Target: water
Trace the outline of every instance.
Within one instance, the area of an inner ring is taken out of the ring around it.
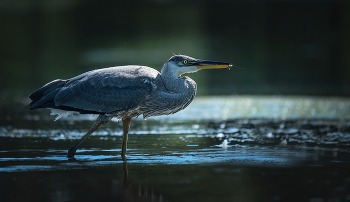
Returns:
[[[28,100],[23,96],[3,95],[1,100],[0,135],[0,191],[1,201],[232,201],[350,201],[350,99],[344,98],[264,96],[197,97],[187,109],[174,115],[150,118],[145,121],[142,117],[133,120],[129,137],[126,164],[121,159],[122,125],[118,122],[111,122],[96,131],[78,150],[74,161],[68,161],[66,157],[67,150],[91,127],[94,116],[73,116],[54,122],[55,117],[49,115],[49,110],[27,111]]]

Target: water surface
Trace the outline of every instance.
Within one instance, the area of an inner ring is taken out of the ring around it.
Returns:
[[[127,163],[123,163],[121,159],[122,126],[120,122],[111,122],[96,131],[78,150],[74,161],[68,161],[66,157],[67,149],[83,136],[93,122],[94,117],[78,115],[54,121],[55,117],[49,115],[49,110],[28,111],[28,100],[22,96],[3,96],[1,108],[0,143],[0,196],[5,201],[170,201],[309,201],[350,200],[350,146],[350,99],[342,98],[263,96],[197,97],[187,109],[174,115],[150,118],[145,121],[140,117],[133,120],[129,137],[127,156]]]

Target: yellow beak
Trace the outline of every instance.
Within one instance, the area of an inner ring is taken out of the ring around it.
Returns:
[[[212,61],[202,60],[198,60],[194,65],[198,67],[196,68],[203,69],[214,69],[225,68],[229,68],[233,66],[231,63],[221,62]]]

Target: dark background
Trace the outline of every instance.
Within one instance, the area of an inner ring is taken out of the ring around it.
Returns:
[[[67,79],[89,70],[112,66],[134,64],[150,66],[158,70],[174,54],[179,53],[197,58],[230,62],[236,66],[230,70],[205,70],[190,75],[198,84],[198,95],[264,94],[307,95],[325,95],[346,96],[350,95],[350,1],[304,0],[297,1],[287,0],[253,1],[220,1],[216,0],[198,1],[193,0],[179,1],[164,0],[144,1],[96,1],[62,0],[38,1],[13,0],[0,2],[0,86],[2,91],[31,91],[56,78]]]

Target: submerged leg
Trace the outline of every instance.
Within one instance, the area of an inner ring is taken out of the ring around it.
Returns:
[[[84,140],[96,130],[100,127],[108,122],[110,120],[105,121],[102,119],[104,115],[100,114],[102,115],[99,115],[95,122],[90,129],[76,144],[71,147],[68,151],[67,157],[70,158],[74,158],[74,156],[78,147],[81,145]]]
[[[123,125],[123,138],[122,151],[121,156],[123,161],[126,161],[126,152],[127,146],[128,134],[132,118],[124,118],[122,119]]]

